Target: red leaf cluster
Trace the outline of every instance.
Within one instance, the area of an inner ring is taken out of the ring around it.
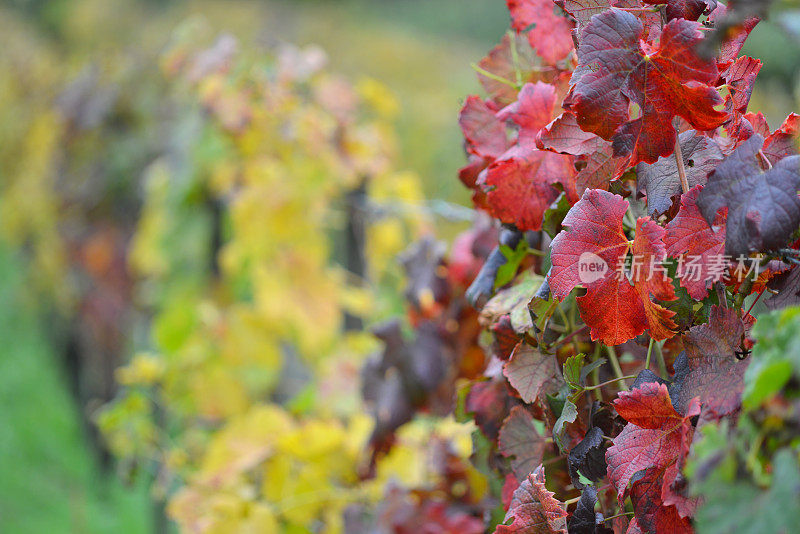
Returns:
[[[587,190],[581,200],[576,203],[564,219],[563,225],[569,229],[556,236],[551,246],[552,269],[549,278],[554,297],[560,300],[565,298],[574,287],[584,285],[587,293],[577,299],[582,319],[590,327],[592,340],[599,340],[608,345],[617,345],[635,337],[649,328],[653,339],[665,339],[674,335],[673,313],[657,303],[652,298],[669,301],[675,298],[671,280],[659,266],[666,256],[666,250],[663,240],[665,230],[646,216],[638,219],[634,240],[629,240],[623,230],[623,216],[629,204],[622,197],[600,190]],[[629,273],[623,272],[624,261],[629,252],[636,259]],[[593,279],[591,265],[597,266],[604,271],[601,277]]]

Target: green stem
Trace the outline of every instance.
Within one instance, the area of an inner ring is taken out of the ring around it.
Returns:
[[[519,58],[517,49],[516,44],[516,35],[514,31],[509,31],[510,49],[512,57],[512,62],[514,67],[516,80],[516,87],[517,89],[521,88],[522,84],[522,76],[519,63]]]
[[[607,351],[609,356],[609,359],[615,374],[619,379],[624,380],[625,376],[622,371],[621,367],[614,348],[610,346],[606,346]],[[621,385],[621,389],[626,390],[628,389],[624,382]]]
[[[564,322],[564,325],[566,329],[566,332],[573,332],[573,326],[571,322],[564,311],[560,303],[557,307],[560,316]]]
[[[550,347],[551,349],[559,346],[567,342],[572,340],[576,336],[585,333],[589,328],[588,326],[584,326],[579,329],[573,331],[563,338],[560,339],[554,343]]]
[[[634,515],[634,512],[623,512],[619,513],[604,519],[603,522],[605,522],[614,519],[618,517],[630,515]]]
[[[493,80],[507,85],[515,89],[518,89],[518,86],[513,82],[509,80],[488,71],[484,69],[477,64],[472,62],[471,66],[475,71],[484,76]]]
[[[645,365],[645,369],[649,369],[652,350],[653,349],[654,341],[652,337],[651,336],[649,343],[646,359]]]
[[[601,388],[607,385],[624,380],[636,378],[636,375],[629,375],[621,377],[612,379],[602,383],[596,384],[592,386],[588,386],[584,388],[584,391],[589,391]]]
[[[659,344],[655,344],[656,353],[659,370],[662,378],[668,378],[668,373],[663,353]]]
[[[592,381],[595,385],[599,383],[599,366],[592,369]],[[597,344],[595,345],[593,361],[596,361],[600,356],[601,344]],[[602,393],[599,388],[595,388],[594,391],[596,400],[602,401]]]

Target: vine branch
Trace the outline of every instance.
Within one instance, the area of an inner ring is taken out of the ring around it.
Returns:
[[[681,185],[683,194],[687,193],[690,190],[683,159],[682,150],[680,144],[679,135],[676,138],[674,153]]]

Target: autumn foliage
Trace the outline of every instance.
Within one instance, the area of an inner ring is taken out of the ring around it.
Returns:
[[[742,407],[750,391],[764,391],[767,370],[757,359],[770,343],[753,337],[759,310],[797,305],[800,164],[798,115],[792,113],[776,131],[747,106],[762,62],[738,53],[759,19],[736,2],[696,1],[508,1],[512,30],[475,68],[488,97],[468,96],[459,117],[469,161],[458,176],[472,191],[475,208],[501,222],[500,240],[466,294],[479,311],[487,360],[481,377],[472,378],[457,411],[480,427],[473,456],[493,483],[504,509],[488,524],[499,533],[726,532],[709,518],[722,506],[709,481],[726,479],[717,463],[724,455],[729,469],[751,472],[742,487],[770,486],[765,473],[791,449],[794,485],[786,499],[797,499],[800,474],[790,435],[762,428],[757,441],[748,438],[750,425],[758,426],[769,401],[795,407],[791,379]],[[719,449],[715,460],[712,442],[726,433],[733,447],[749,451],[752,464]],[[769,524],[788,525],[792,521],[781,516]]]
[[[800,329],[800,115],[791,114],[774,130],[749,103],[762,63],[740,53],[764,2],[701,0],[507,0],[511,29],[474,67],[485,94],[466,96],[457,118],[467,162],[456,174],[472,196],[472,208],[458,207],[472,223],[448,245],[434,238],[437,215],[423,199],[419,177],[399,167],[391,124],[399,107],[388,89],[373,79],[348,80],[327,70],[322,50],[283,45],[248,55],[230,35],[208,37],[190,21],[175,32],[149,87],[172,113],[137,115],[138,103],[118,113],[163,126],[163,136],[142,152],[139,208],[124,228],[108,227],[100,215],[78,243],[63,243],[53,227],[65,220],[54,185],[27,179],[39,148],[64,145],[65,177],[82,173],[79,126],[88,110],[62,122],[49,113],[33,123],[25,155],[3,195],[4,204],[24,207],[3,213],[4,227],[25,241],[38,262],[58,271],[63,253],[75,250],[95,286],[111,285],[113,299],[126,302],[136,336],[113,338],[115,355],[129,343],[135,355],[114,373],[119,386],[93,414],[103,440],[129,478],[145,472],[154,498],[182,532],[549,534],[794,532],[800,522],[800,354],[795,333]],[[115,319],[91,292],[80,307],[99,333]],[[98,98],[89,75],[68,92],[76,102]],[[60,168],[60,151],[49,162]]]

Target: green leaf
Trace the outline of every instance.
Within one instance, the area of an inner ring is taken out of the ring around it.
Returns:
[[[528,312],[540,343],[542,342],[542,335],[546,329],[547,323],[559,304],[557,300],[552,297],[549,289],[549,285],[546,278],[531,300],[527,303]]]
[[[553,438],[562,453],[566,452],[567,443],[565,443],[566,423],[571,423],[575,421],[577,416],[577,409],[575,404],[569,399],[567,399],[564,404],[560,417],[556,421],[553,428]]]
[[[542,230],[546,232],[552,239],[562,230],[562,221],[571,207],[566,195],[562,193],[555,203],[553,207],[547,210],[545,214],[542,226]]]
[[[580,381],[581,370],[584,366],[585,354],[582,353],[568,357],[564,363],[563,368],[563,375],[566,382],[574,389],[580,389],[581,387]]]
[[[503,315],[509,314],[513,330],[520,335],[527,332],[533,325],[527,305],[530,300],[542,282],[542,277],[527,270],[519,276],[516,284],[500,291],[488,301],[481,311],[481,315],[489,324],[493,324]]]
[[[499,250],[506,259],[506,263],[499,267],[495,280],[495,289],[502,287],[512,281],[522,261],[528,253],[528,248],[526,240],[521,238],[515,250],[505,245],[500,245]]]
[[[599,358],[591,363],[586,365],[581,369],[580,374],[580,384],[585,387],[587,376],[595,369],[605,364],[607,360],[604,358]]]

